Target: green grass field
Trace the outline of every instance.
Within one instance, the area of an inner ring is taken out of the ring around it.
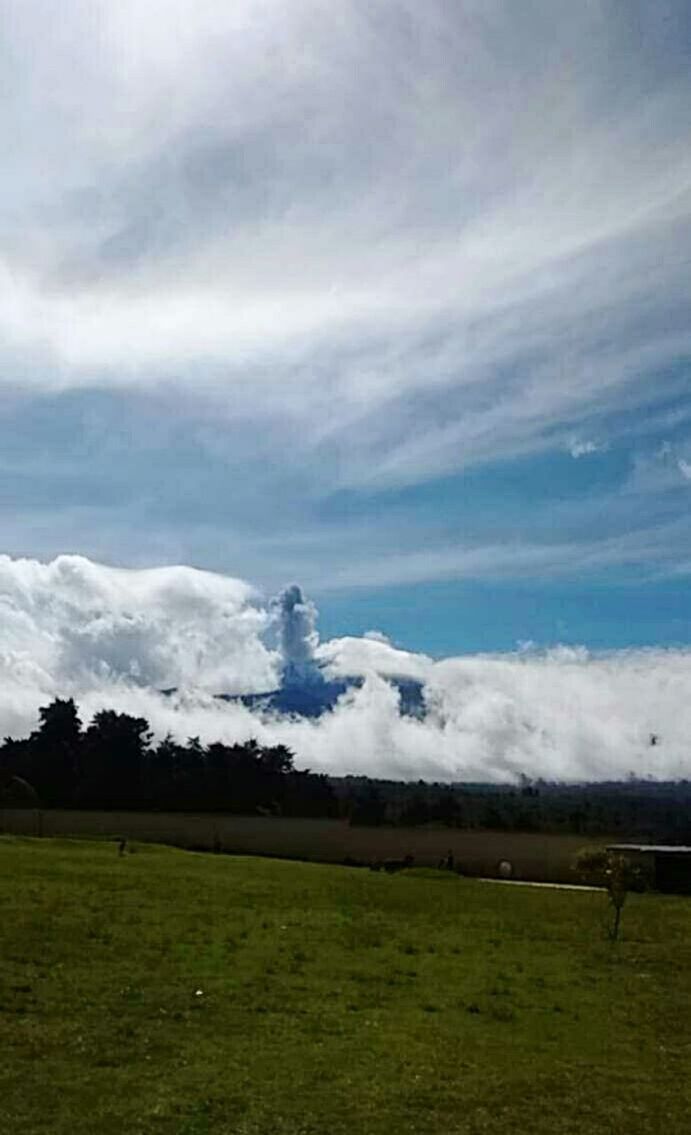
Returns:
[[[112,843],[3,838],[0,845],[0,1131],[13,1135],[377,1135],[528,1132],[532,1135],[681,1135],[688,1130],[691,1101],[691,899],[632,895],[624,913],[624,940],[612,945],[603,938],[604,895],[500,886],[420,870],[391,877],[355,869],[187,853],[146,844],[120,859]]]

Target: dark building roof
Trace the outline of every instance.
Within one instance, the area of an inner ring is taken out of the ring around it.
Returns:
[[[650,881],[654,889],[663,893],[676,894],[691,894],[691,847],[680,845],[624,844],[613,844],[608,847],[608,851],[644,856],[647,870],[652,872]]]
[[[682,854],[691,855],[691,846],[673,845],[630,844],[614,844],[608,845],[607,850],[612,851],[619,851],[623,852],[627,851],[656,853]]]

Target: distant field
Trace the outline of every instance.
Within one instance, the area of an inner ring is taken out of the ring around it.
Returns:
[[[0,1131],[13,1135],[505,1135],[679,1135],[687,1130],[691,1103],[691,900],[653,895],[632,895],[624,913],[624,940],[612,946],[600,934],[606,900],[601,893],[501,887],[423,869],[394,876],[314,864],[194,854],[146,844],[120,859],[110,843],[4,837],[0,839]]]
[[[460,869],[469,875],[496,876],[499,861],[509,859],[517,878],[541,881],[574,882],[572,863],[575,853],[588,843],[606,844],[606,837],[593,838],[575,835],[557,835],[430,828],[352,827],[342,821],[325,819],[290,819],[221,815],[172,813],[60,811],[0,810],[0,833],[55,836],[125,836],[188,848],[221,850],[233,853],[277,856],[322,862],[341,862],[348,857],[365,862],[392,857],[401,858],[410,852],[418,865],[436,866],[450,848]]]

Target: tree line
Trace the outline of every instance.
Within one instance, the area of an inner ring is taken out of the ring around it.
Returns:
[[[346,808],[351,822],[370,826],[389,825],[414,826],[429,825],[471,829],[638,837],[658,842],[691,843],[691,783],[687,780],[665,782],[638,778],[631,774],[627,780],[578,784],[532,780],[523,775],[517,784],[455,784],[377,780],[365,777],[350,777],[332,781],[342,809]]]
[[[625,781],[573,785],[521,777],[518,784],[506,785],[403,782],[357,776],[331,777],[295,768],[293,753],[285,745],[263,746],[253,739],[230,745],[219,742],[204,745],[195,736],[182,744],[169,736],[155,744],[146,719],[103,709],[85,729],[73,699],[57,699],[40,709],[38,727],[26,740],[6,739],[0,749],[0,805],[101,809],[201,811],[305,817],[337,817],[353,824],[372,826],[444,826],[453,828],[621,836],[691,844],[691,781],[663,782],[631,776]]]
[[[293,753],[284,745],[262,746],[254,738],[239,744],[214,743],[205,745],[195,736],[183,744],[168,736],[155,745],[147,719],[106,709],[96,714],[88,728],[84,728],[74,699],[57,699],[39,710],[39,726],[27,739],[6,738],[0,750],[0,800],[46,807],[97,809],[188,810],[277,814],[289,816],[329,816],[337,813],[337,801],[327,777],[295,768]]]

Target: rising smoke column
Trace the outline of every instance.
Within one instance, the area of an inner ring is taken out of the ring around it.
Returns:
[[[296,584],[291,584],[283,589],[271,603],[272,614],[278,625],[280,651],[283,660],[282,683],[285,686],[307,683],[312,684],[321,684],[324,680],[316,663],[314,655],[319,640],[316,625],[318,614],[316,606],[304,597],[301,587]]]

